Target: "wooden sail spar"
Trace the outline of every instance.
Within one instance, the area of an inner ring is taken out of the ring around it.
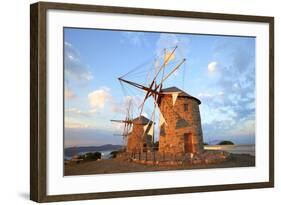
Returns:
[[[177,48],[177,45],[169,55],[167,58],[164,58],[164,61],[160,68],[156,72],[154,77],[151,82],[149,87],[147,87],[143,85],[139,84],[135,82],[124,79],[125,74],[124,76],[118,78],[118,80],[126,83],[143,90],[147,91],[145,98],[146,99],[151,92],[154,93],[156,92],[157,94],[157,90],[153,89],[152,89],[155,82],[156,84],[156,80],[161,71],[169,61],[170,59],[174,54]]]
[[[159,112],[160,121],[159,123],[160,125],[165,122],[165,120],[159,108],[159,104],[160,96],[165,94],[161,92],[163,85],[163,83],[176,71],[177,71],[186,60],[184,57],[178,64],[174,66],[172,70],[165,75],[165,68],[168,64],[170,60],[175,58],[175,52],[178,47],[177,46],[170,52],[166,49],[164,49],[164,58],[163,62],[159,68],[159,69],[155,68],[155,72],[154,76],[148,85],[144,85],[133,81],[131,80],[125,79],[125,75],[121,77],[118,78],[118,80],[146,92],[142,102],[140,105],[140,112],[139,116],[141,116],[143,111],[144,106],[148,98],[152,97],[154,103],[153,110],[151,118],[152,126],[145,126],[144,129],[144,133],[151,133],[153,137],[153,143],[154,141],[154,125],[156,113],[156,108],[158,108]],[[162,72],[162,75],[158,84],[157,79],[161,76],[159,76]],[[146,130],[146,129],[150,129],[151,130]]]
[[[143,108],[146,101],[149,97],[153,96],[153,99],[157,102],[156,105],[158,105],[158,96],[162,94],[161,91],[163,84],[174,72],[180,68],[180,67],[186,60],[185,58],[181,60],[179,64],[178,64],[166,75],[164,75],[164,69],[165,67],[168,63],[171,58],[174,58],[174,54],[177,48],[177,45],[172,51],[171,53],[167,52],[166,54],[166,48],[165,51],[164,61],[160,67],[155,73],[154,77],[149,85],[150,86],[146,86],[132,81],[127,79],[124,79],[124,76],[118,78],[119,81],[122,82],[126,83],[132,86],[145,91],[146,93],[144,98],[141,104],[141,108],[140,115],[142,114]],[[162,70],[162,77],[159,83],[156,82],[157,79]]]
[[[132,101],[129,101],[128,107],[127,109],[126,116],[124,120],[110,120],[111,122],[118,123],[124,123],[124,125],[122,134],[114,134],[114,136],[123,136],[123,142],[125,146],[127,139],[127,137],[132,127],[133,121],[131,114],[132,105]]]

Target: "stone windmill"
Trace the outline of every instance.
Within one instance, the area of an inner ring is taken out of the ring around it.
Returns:
[[[171,88],[162,89],[159,101],[159,106],[164,120],[159,124],[160,128],[159,147],[159,152],[166,153],[197,153],[203,151],[203,138],[201,124],[201,120],[199,106],[201,104],[200,100],[175,87],[169,87]]]
[[[145,91],[145,95],[140,107],[140,114],[141,116],[145,104],[150,97],[154,100],[154,107],[152,116],[155,117],[156,107],[159,111],[159,125],[160,129],[159,146],[159,152],[165,152],[177,154],[178,153],[190,153],[201,152],[203,149],[203,141],[199,106],[200,100],[175,87],[163,89],[163,83],[176,71],[177,71],[186,60],[185,58],[183,59],[177,64],[165,75],[165,68],[175,57],[175,52],[178,47],[174,47],[171,52],[165,49],[164,54],[163,62],[160,67],[156,70],[155,75],[147,86],[125,79],[124,76],[118,78],[120,82],[123,82]],[[154,130],[154,125],[150,127]],[[160,74],[162,77],[159,78]]]
[[[126,151],[129,152],[143,152],[152,151],[153,145],[153,140],[152,142],[153,134],[150,129],[153,124],[153,122],[147,118],[142,115],[132,120],[133,126],[133,127],[132,131],[128,134],[128,138]]]
[[[113,134],[116,136],[122,136],[123,138],[123,146],[125,147],[127,146],[128,136],[133,126],[132,113],[131,115],[132,105],[132,101],[129,101],[127,106],[125,119],[123,120],[109,120],[112,122],[116,123],[120,123],[124,124],[123,128],[123,132],[120,134]]]
[[[142,116],[142,115],[138,117],[133,119],[132,116],[131,112],[132,106],[132,101],[129,101],[126,116],[124,120],[111,120],[111,122],[124,124],[123,130],[123,134],[113,134],[116,136],[123,136],[123,141],[124,147],[127,152],[142,152],[151,151],[153,148],[153,141],[152,141],[154,132],[153,134],[151,129],[149,129],[153,126],[153,122],[144,116]]]

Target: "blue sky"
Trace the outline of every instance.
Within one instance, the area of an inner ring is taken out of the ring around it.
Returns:
[[[154,56],[161,56],[164,47],[170,52],[174,46],[178,45],[175,61],[171,63],[171,67],[177,64],[181,59],[186,58],[185,64],[164,83],[164,87],[176,86],[203,101],[200,107],[204,141],[209,142],[216,140],[231,140],[237,143],[255,143],[255,37],[244,37],[186,34],[177,34],[142,32],[134,32],[88,29],[64,28],[64,61],[65,83],[65,146],[86,146],[106,144],[122,144],[122,137],[112,135],[122,133],[122,124],[112,123],[109,119],[121,119],[125,117],[125,107],[129,96],[134,99],[135,107],[133,114],[138,115],[137,106],[143,97],[143,92],[127,85],[123,90],[117,78],[139,66],[138,71],[125,77],[139,83],[146,83],[147,72],[141,72],[157,63]],[[145,107],[144,114],[149,116],[152,109],[148,103]]]

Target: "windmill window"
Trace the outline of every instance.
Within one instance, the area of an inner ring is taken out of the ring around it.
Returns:
[[[188,126],[189,126],[187,121],[184,119],[179,119],[176,124],[176,129],[180,128],[184,128]]]
[[[184,105],[184,111],[188,111],[188,104],[186,102]]]
[[[160,134],[161,136],[165,136],[166,135],[165,130],[165,126],[163,124],[160,128]]]

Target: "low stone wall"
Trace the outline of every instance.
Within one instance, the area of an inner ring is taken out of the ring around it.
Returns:
[[[192,163],[195,164],[203,164],[201,163],[208,164],[213,164],[223,162],[229,159],[230,154],[228,152],[222,151],[204,151],[204,152],[200,154],[195,156],[192,160]]]
[[[184,154],[180,153],[176,154],[169,154],[167,153],[163,155],[164,154],[156,152],[154,153],[152,152],[148,153],[122,153],[124,154],[117,156],[120,158],[136,163],[144,164],[148,165],[165,166],[178,166],[188,164],[192,165],[205,164],[212,164],[221,163],[228,160],[230,155],[228,152],[222,151],[209,151],[209,150],[201,153],[193,154]]]

